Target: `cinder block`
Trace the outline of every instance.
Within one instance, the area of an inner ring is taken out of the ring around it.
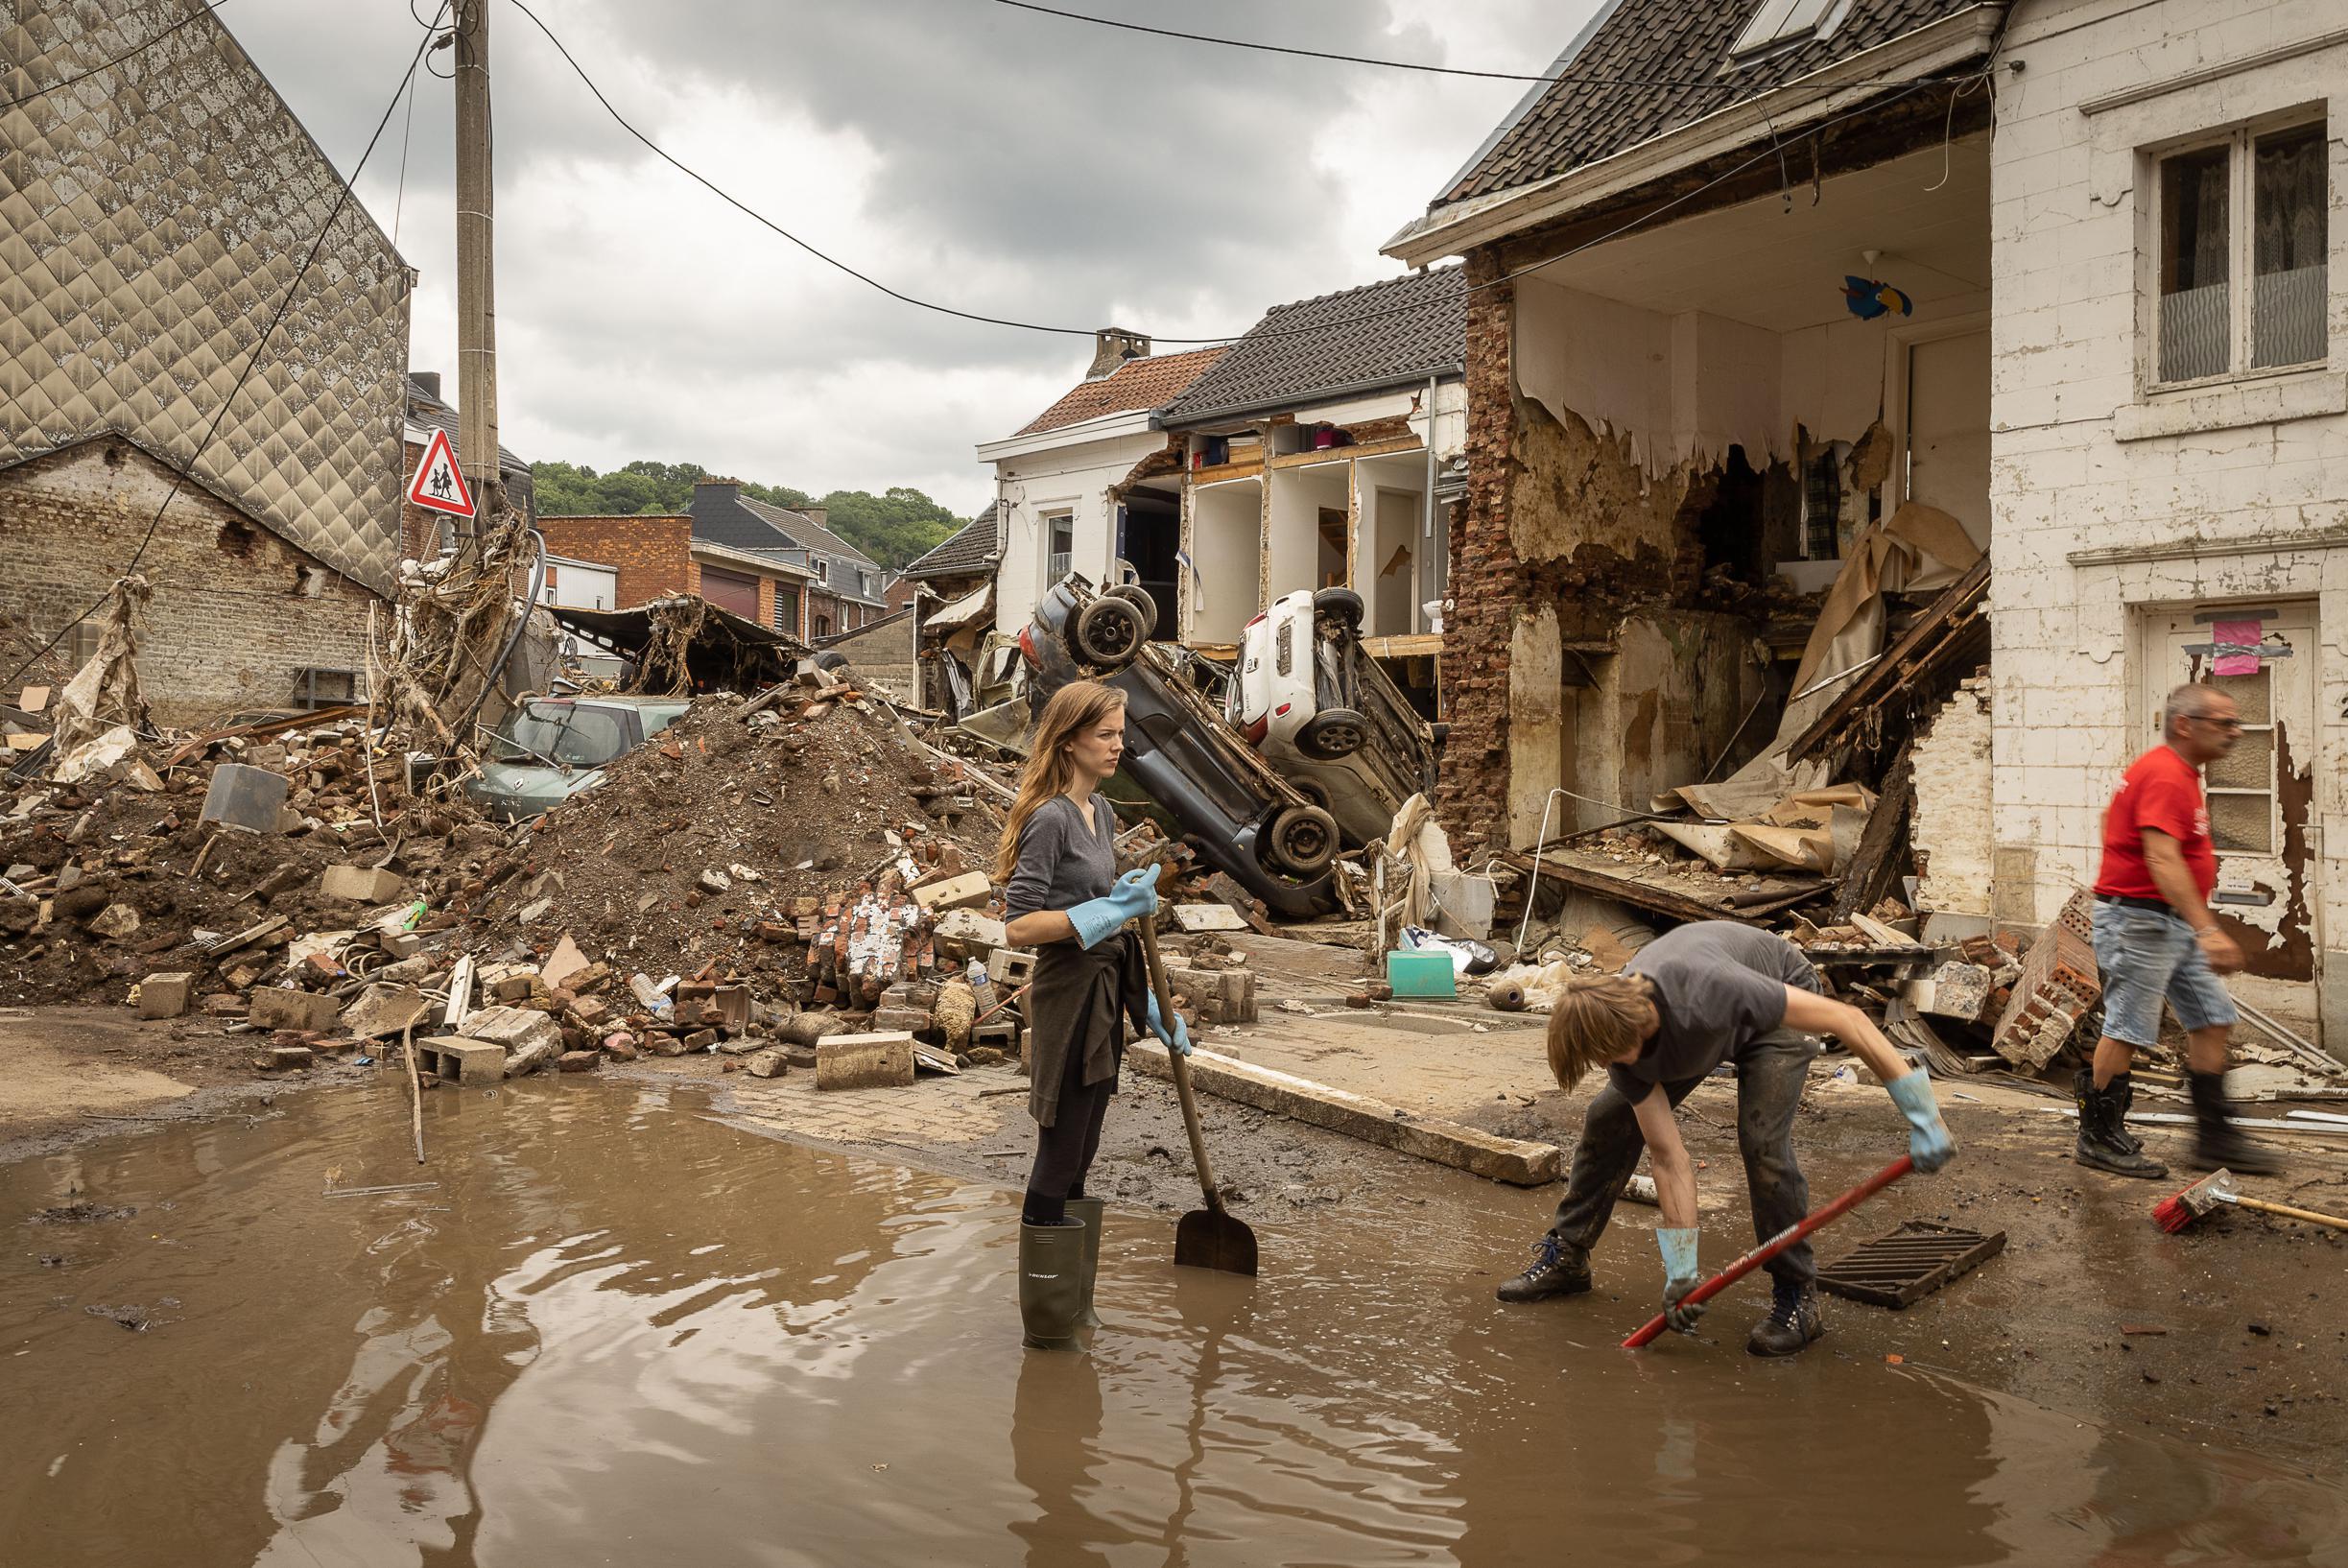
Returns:
[[[322,1033],[334,1025],[342,1007],[332,996],[273,986],[256,987],[249,995],[248,1020],[258,1028],[273,1031],[285,1029]]]
[[[403,879],[391,870],[355,866],[342,865],[328,867],[321,878],[320,891],[321,897],[371,904],[389,903],[398,896],[403,887]]]
[[[817,1043],[817,1088],[826,1090],[911,1086],[915,1080],[912,1033],[900,1031],[827,1036]]]
[[[1027,984],[1032,978],[1036,960],[1034,954],[1008,948],[999,948],[988,954],[987,972],[994,984],[1013,988]]]
[[[141,1019],[167,1019],[181,1016],[187,1011],[194,977],[192,973],[180,971],[151,974],[140,983],[137,1014]]]
[[[501,1044],[454,1036],[437,1036],[415,1041],[420,1069],[466,1085],[493,1085],[503,1081],[508,1050]]]

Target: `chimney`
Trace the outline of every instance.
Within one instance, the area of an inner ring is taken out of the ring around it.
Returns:
[[[743,482],[738,478],[712,476],[705,476],[695,480],[696,490],[706,487],[738,491]]]
[[[411,370],[411,381],[427,395],[437,401],[441,399],[440,381],[440,372]]]
[[[818,527],[828,527],[828,507],[809,505],[793,509],[807,518]]]
[[[1098,380],[1113,373],[1128,359],[1150,355],[1150,344],[1149,337],[1114,326],[1097,330],[1095,358],[1085,376],[1086,381]]]

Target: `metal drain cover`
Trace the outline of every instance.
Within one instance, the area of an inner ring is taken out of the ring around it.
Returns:
[[[1921,1221],[1907,1221],[1894,1232],[1864,1243],[1844,1257],[1819,1268],[1818,1287],[1838,1296],[1898,1310],[1941,1288],[2004,1249],[2007,1234],[2002,1230],[1990,1234]]]

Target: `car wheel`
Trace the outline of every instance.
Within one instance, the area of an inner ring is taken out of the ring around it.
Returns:
[[[1318,713],[1299,729],[1294,740],[1297,749],[1307,756],[1320,761],[1335,761],[1350,755],[1361,749],[1367,740],[1367,722],[1362,714],[1351,709],[1330,708]]]
[[[1364,616],[1364,602],[1359,593],[1344,587],[1328,587],[1315,592],[1313,604],[1316,615],[1335,619],[1350,630],[1358,630]]]
[[[1337,823],[1328,812],[1316,806],[1291,806],[1274,818],[1269,838],[1269,852],[1275,866],[1295,876],[1310,877],[1326,869],[1340,848]]]
[[[1146,590],[1137,584],[1119,584],[1106,590],[1108,596],[1121,599],[1134,606],[1140,613],[1142,621],[1142,640],[1147,640],[1155,633],[1157,619],[1157,606]]]
[[[816,669],[829,672],[845,667],[850,662],[846,656],[835,651],[825,651],[816,654],[811,662]]]
[[[1074,631],[1078,653],[1091,663],[1109,668],[1123,667],[1136,655],[1147,636],[1141,611],[1124,597],[1103,597],[1085,606],[1079,615]]]
[[[1330,797],[1326,789],[1316,780],[1306,778],[1292,778],[1288,782],[1312,804],[1325,810],[1330,807]]]

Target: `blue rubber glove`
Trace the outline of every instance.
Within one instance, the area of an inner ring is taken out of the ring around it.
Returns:
[[[1182,1015],[1177,1011],[1173,1018],[1171,1034],[1162,1019],[1156,994],[1152,989],[1147,996],[1147,1018],[1150,1030],[1171,1052],[1187,1057],[1193,1049]]]
[[[1664,1296],[1666,1324],[1677,1333],[1692,1334],[1707,1307],[1706,1303],[1685,1303],[1683,1299],[1700,1284],[1697,1260],[1698,1228],[1657,1227],[1655,1234],[1667,1271]]]
[[[1128,919],[1156,913],[1160,902],[1155,891],[1156,867],[1150,867],[1133,870],[1117,879],[1110,893],[1069,909],[1066,913],[1081,948],[1089,949],[1118,931]]]
[[[1909,1152],[1917,1170],[1927,1174],[1938,1171],[1955,1155],[1956,1147],[1940,1116],[1927,1072],[1919,1068],[1887,1083],[1888,1092],[1911,1126]]]

